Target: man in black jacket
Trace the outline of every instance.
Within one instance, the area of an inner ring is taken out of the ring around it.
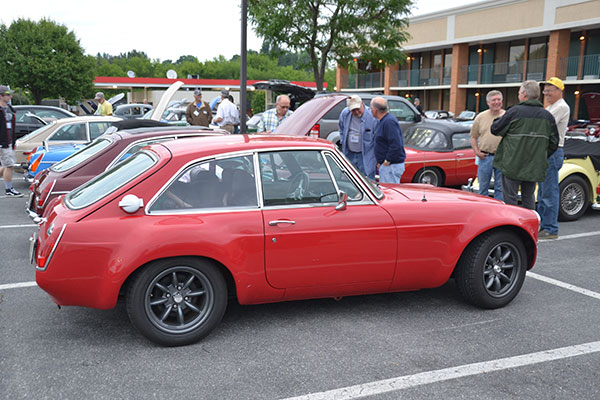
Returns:
[[[16,112],[9,103],[12,96],[12,91],[6,86],[0,85],[0,170],[2,171],[5,187],[5,196],[20,197],[24,195],[13,188],[12,183],[13,167],[15,163],[15,156],[14,151],[16,138],[15,134]]]

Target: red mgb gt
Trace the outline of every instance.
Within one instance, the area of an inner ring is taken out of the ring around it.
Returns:
[[[125,295],[128,314],[134,326],[147,338],[162,345],[184,345],[198,341],[216,327],[225,312],[228,299],[234,298],[241,304],[247,304],[413,290],[438,287],[454,277],[460,294],[469,302],[484,309],[506,306],[519,293],[527,270],[534,266],[539,221],[535,212],[469,193],[419,184],[375,185],[357,171],[331,143],[318,139],[265,135],[233,135],[171,141],[150,146],[62,197],[54,209],[48,211],[31,243],[37,283],[58,304],[108,309],[114,307],[120,292]]]

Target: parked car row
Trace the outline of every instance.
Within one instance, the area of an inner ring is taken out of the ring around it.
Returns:
[[[539,219],[535,212],[469,193],[419,184],[375,184],[356,170],[333,143],[310,136],[310,130],[321,117],[348,97],[333,95],[308,101],[272,135],[232,135],[198,128],[148,127],[106,133],[69,157],[36,176],[28,204],[30,216],[41,225],[31,239],[30,258],[35,265],[37,283],[56,304],[111,309],[122,295],[131,322],[149,341],[168,346],[192,344],[210,333],[219,323],[230,301],[247,304],[411,290],[439,287],[452,278],[465,301],[482,308],[499,308],[511,302],[521,289],[528,269],[535,265]],[[441,128],[415,126],[414,136],[422,148],[448,139],[446,153],[453,146],[461,147],[455,131]]]

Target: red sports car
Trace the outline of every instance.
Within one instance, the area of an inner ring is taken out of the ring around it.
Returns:
[[[45,217],[32,241],[31,256],[35,263],[37,284],[58,304],[108,309],[115,306],[119,293],[124,294],[131,323],[147,338],[162,345],[184,345],[198,341],[218,325],[230,299],[247,304],[413,290],[440,287],[452,277],[465,300],[484,309],[506,306],[518,293],[524,281],[526,271],[534,266],[539,218],[535,212],[469,193],[419,184],[376,185],[356,171],[332,143],[319,139],[270,135],[228,135],[154,143],[66,195]]]

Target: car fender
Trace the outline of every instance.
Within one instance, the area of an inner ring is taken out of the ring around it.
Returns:
[[[565,161],[562,167],[559,171],[559,183],[569,176],[575,174],[577,174],[585,178],[585,179],[588,184],[588,189],[590,193],[590,199],[594,199],[594,189],[599,184],[598,174],[595,170],[589,158],[584,159],[569,159]]]

